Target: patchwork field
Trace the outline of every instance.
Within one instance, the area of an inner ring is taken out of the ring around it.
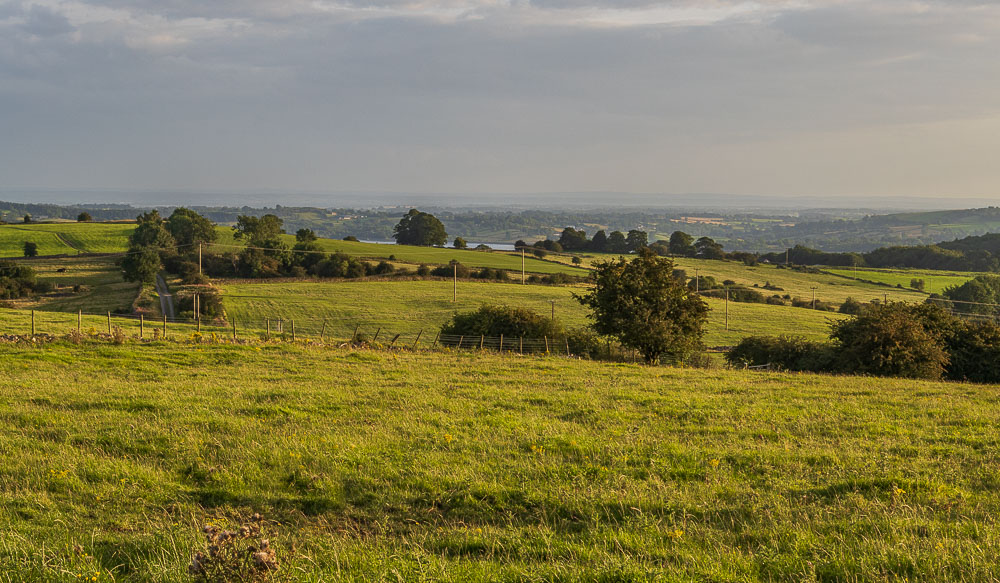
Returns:
[[[204,548],[202,525],[237,528],[259,512],[281,567],[277,581],[673,581],[1000,581],[997,458],[1000,388],[897,380],[651,368],[552,358],[433,352],[386,352],[305,348],[286,345],[84,345],[0,346],[0,581],[185,582],[193,551]]]

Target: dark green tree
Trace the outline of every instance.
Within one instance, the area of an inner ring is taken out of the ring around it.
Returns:
[[[23,221],[26,225],[27,224],[32,222],[32,218],[30,214],[25,214],[23,217]]]
[[[614,231],[608,236],[607,247],[607,252],[614,253],[626,253],[628,250],[627,240],[625,234],[619,231]]]
[[[680,256],[692,256],[695,252],[693,245],[694,239],[691,235],[678,230],[673,232],[670,237],[668,246],[672,254]]]
[[[264,247],[263,243],[278,240],[284,232],[282,219],[271,213],[260,217],[242,215],[237,218],[237,223],[233,228],[235,239],[247,240],[249,246]]]
[[[465,239],[461,237],[455,237],[453,244],[454,249],[467,249],[468,245]]]
[[[306,228],[302,228],[296,231],[296,241],[299,243],[307,243],[316,241],[318,238],[314,231],[310,229]]]
[[[89,213],[85,212],[81,212],[77,217],[76,221],[81,222],[90,222],[93,220],[91,215]]]
[[[201,243],[212,243],[218,238],[215,224],[195,211],[178,206],[164,223],[165,228],[173,237],[177,245],[188,247],[195,247]]]
[[[439,245],[444,245],[447,239],[447,234],[443,224],[434,215],[416,210],[412,208],[399,222],[394,228],[394,234],[397,244],[426,246]]]
[[[35,257],[38,255],[38,251],[37,244],[33,242],[27,241],[23,243],[23,253],[24,257]]]
[[[647,248],[641,248],[633,260],[622,258],[596,264],[593,275],[594,287],[589,293],[575,296],[578,301],[591,309],[592,328],[600,334],[615,337],[624,347],[637,349],[647,363],[654,364],[665,358],[674,361],[682,360],[702,347],[703,326],[707,319],[708,307],[702,299],[691,293],[683,283],[672,277],[673,263],[669,259],[661,258]]]
[[[634,229],[629,231],[626,237],[626,245],[629,252],[635,252],[639,249],[648,245],[648,236],[645,231],[635,230]]]
[[[166,230],[163,219],[156,210],[141,214],[137,219],[138,224],[129,237],[129,251],[134,251],[141,247],[146,247],[163,248],[172,247],[175,243],[173,236]]]
[[[608,237],[604,230],[598,230],[594,235],[590,242],[589,249],[595,252],[606,252],[608,245]]]
[[[566,227],[562,232],[560,236],[559,242],[563,249],[568,251],[581,250],[586,249],[588,245],[588,241],[585,230],[577,230],[571,227]]]
[[[839,366],[845,373],[935,379],[941,378],[949,361],[936,321],[946,322],[950,316],[936,306],[928,304],[913,306],[900,302],[891,302],[887,304],[873,304],[866,306],[855,317],[832,324],[831,338],[835,341]]]
[[[699,258],[720,260],[724,258],[725,254],[723,250],[723,246],[719,244],[709,237],[700,237],[695,243],[694,247],[696,254]]]
[[[121,265],[123,272],[123,278],[127,281],[137,282],[146,284],[153,283],[157,274],[162,267],[161,258],[157,248],[150,246],[132,248],[121,261]]]

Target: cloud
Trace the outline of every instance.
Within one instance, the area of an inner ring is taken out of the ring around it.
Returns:
[[[0,174],[11,183],[107,186],[192,187],[291,186],[310,189],[515,190],[767,191],[775,183],[786,193],[817,192],[846,180],[827,166],[804,160],[808,153],[852,151],[847,163],[860,170],[863,157],[877,158],[892,140],[871,138],[908,126],[933,128],[910,135],[937,136],[958,162],[966,148],[981,148],[990,140],[980,132],[961,143],[977,120],[1000,117],[1000,86],[994,64],[1000,41],[1000,7],[981,2],[744,1],[422,0],[217,0],[29,0],[0,4],[0,125],[6,138],[0,145]],[[898,169],[876,178],[870,165],[862,165],[869,183],[900,191],[946,180],[908,182]],[[776,180],[777,166],[816,168],[817,176]],[[912,149],[914,167],[926,168],[931,149]]]

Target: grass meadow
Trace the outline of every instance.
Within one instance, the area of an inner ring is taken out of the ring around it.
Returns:
[[[472,311],[484,304],[505,303],[512,306],[528,308],[542,314],[551,314],[554,306],[556,318],[569,328],[586,326],[588,310],[573,298],[573,292],[581,293],[587,288],[581,287],[508,284],[474,281],[460,281],[458,285],[458,302],[454,302],[453,282],[445,280],[359,281],[341,281],[328,282],[220,283],[226,315],[260,330],[266,319],[294,320],[298,332],[307,336],[320,334],[326,321],[326,333],[349,339],[357,325],[370,337],[380,328],[388,335],[403,334],[410,338],[421,330],[432,335],[457,312]],[[729,329],[726,331],[726,309],[724,300],[705,298],[711,309],[706,330],[706,343],[711,346],[735,344],[742,337],[754,334],[794,334],[817,340],[827,339],[830,320],[843,317],[837,314],[787,306],[729,303]]]
[[[128,237],[134,229],[134,224],[128,223],[66,223],[13,224],[0,226],[0,257],[20,257],[23,253],[23,242],[28,241],[37,242],[39,255],[45,255],[87,253],[111,253],[122,252],[126,249]]]
[[[905,288],[909,288],[913,279],[923,279],[925,285],[924,292],[929,293],[941,293],[948,287],[960,285],[980,274],[975,272],[954,272],[937,270],[859,268],[856,272],[852,269],[830,269],[824,268],[824,271],[845,277],[882,283],[893,286],[900,285]]]
[[[1000,387],[899,380],[664,368],[472,352],[375,351],[279,345],[94,344],[0,344],[0,581],[61,581],[183,582],[203,525],[235,526],[260,512],[281,565],[277,581],[999,581],[1000,555],[998,460]]]

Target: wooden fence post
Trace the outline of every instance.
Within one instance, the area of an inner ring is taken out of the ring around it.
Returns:
[[[325,331],[327,324],[327,322],[325,318],[323,321],[320,337],[320,342],[324,342]]]
[[[440,335],[440,331],[438,331],[435,337],[435,339],[432,345],[436,345],[438,342]]]
[[[376,342],[381,330],[381,327],[379,327],[372,341],[373,345]]]
[[[417,344],[422,334],[422,328],[418,333],[418,334],[414,343],[411,349],[412,350],[416,350]]]
[[[502,354],[503,348],[503,334],[500,334],[499,341],[499,350]]]
[[[458,347],[459,349],[462,348],[462,345],[464,341],[464,335],[461,335]]]
[[[112,332],[111,312],[109,310],[107,314],[108,329],[108,333],[111,334]]]
[[[547,336],[544,336],[546,354],[550,353],[549,352],[549,345],[548,341]]]
[[[519,351],[522,355],[523,353],[523,337],[519,337]]]
[[[352,343],[356,341],[358,332],[361,324],[357,324],[354,332],[352,336],[351,341]]]
[[[237,339],[237,325],[235,317],[232,322],[233,326],[233,340],[236,341]]]
[[[142,339],[144,334],[144,315],[140,313],[140,339]]]
[[[568,336],[566,339],[566,352],[567,356],[571,356],[570,347],[569,348]]]
[[[270,339],[270,320],[268,317],[266,320],[266,335],[265,337],[268,342]]]
[[[81,333],[82,325],[82,310],[78,310],[78,320],[77,333],[79,334]]]
[[[483,335],[481,335],[481,340],[480,344],[479,349],[482,350],[484,346],[484,342],[485,336]]]
[[[162,331],[162,335],[164,339],[166,339],[167,333],[167,316],[165,315],[163,316]]]
[[[392,340],[390,343],[390,348],[392,348],[401,335],[402,334],[397,334]]]
[[[290,319],[291,334],[293,343],[296,339],[294,321],[293,319],[291,321]]]
[[[31,336],[34,337],[35,335],[35,315],[34,310],[31,310]]]

